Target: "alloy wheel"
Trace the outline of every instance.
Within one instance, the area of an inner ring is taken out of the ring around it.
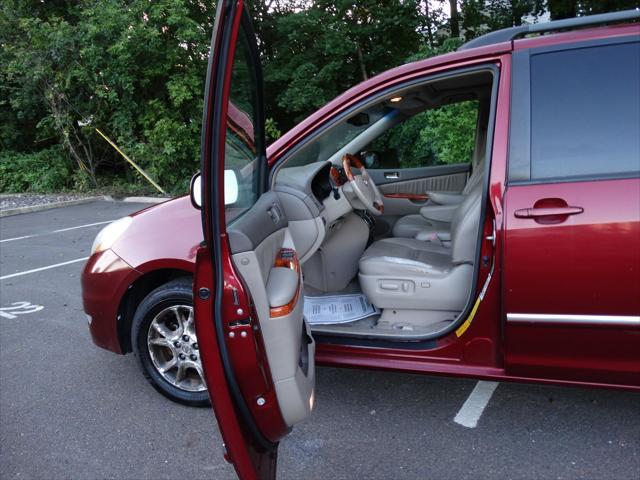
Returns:
[[[172,385],[180,389],[191,392],[202,392],[206,389],[199,348],[195,331],[193,307],[188,305],[173,305],[162,310],[155,316],[150,324],[147,337],[147,347],[154,366],[161,376]]]

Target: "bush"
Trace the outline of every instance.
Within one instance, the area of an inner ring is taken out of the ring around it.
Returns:
[[[72,166],[64,151],[61,147],[56,146],[33,153],[22,153],[11,151],[0,152],[0,192],[7,193],[27,192],[40,193],[58,192],[73,186]]]

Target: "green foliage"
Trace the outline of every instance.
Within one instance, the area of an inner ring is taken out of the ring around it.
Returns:
[[[130,177],[130,167],[92,128],[97,125],[166,189],[174,193],[186,192],[189,178],[198,168],[200,124],[207,55],[214,11],[211,3],[186,0],[131,1],[126,3],[116,0],[86,0],[78,3],[70,2],[63,5],[36,2],[10,1],[3,5],[0,18],[1,63],[5,66],[0,73],[0,86],[5,100],[0,118],[8,121],[10,127],[3,126],[1,143],[4,147],[24,151],[37,150],[42,142],[61,144],[80,170],[78,185],[85,188],[98,186],[98,176],[111,173]],[[82,127],[89,118],[90,125]]]
[[[640,0],[548,0],[548,7],[550,14],[551,20],[587,15],[640,8]]]
[[[425,112],[426,120],[417,140],[418,150],[428,151],[432,152],[436,164],[450,164],[471,162],[473,152],[477,117],[478,101],[468,101],[441,107],[437,109]]]
[[[395,0],[380,1],[376,0],[316,0],[304,9],[296,9],[276,17],[274,26],[279,35],[271,40],[266,65],[265,77],[268,95],[273,95],[272,100],[278,110],[270,112],[281,128],[287,129],[347,89],[376,74],[400,64],[422,42],[418,30],[420,21],[416,2],[412,0],[403,1]]]
[[[265,131],[267,139],[267,143],[271,143],[273,141],[277,140],[282,134],[275,121],[273,118],[270,117],[265,120]]]
[[[100,128],[171,194],[185,193],[190,176],[199,168],[199,147],[204,83],[215,10],[213,3],[199,0],[81,0],[73,2],[30,0],[4,0],[0,5],[0,174],[0,191],[73,189],[88,190],[111,185],[118,189],[148,190],[150,186],[93,129]],[[552,19],[636,7],[639,0],[449,0],[459,14],[454,23],[444,15],[445,0],[249,0],[264,69],[267,131],[270,141],[337,95],[365,79],[403,63],[454,50],[461,42],[490,30],[537,20],[548,3]],[[440,163],[465,157],[468,148],[465,130],[473,114],[453,107],[423,114],[399,136],[416,142],[422,155],[434,155]],[[448,38],[455,24],[461,38]],[[407,165],[417,162],[416,157],[406,156]]]
[[[371,145],[371,150],[390,151],[397,161],[399,167],[406,168],[433,165],[464,163],[471,161],[473,152],[476,126],[478,105],[478,101],[466,101],[426,111],[414,116],[388,131]],[[416,53],[407,58],[407,63],[454,51],[464,42],[459,38],[448,38],[440,45],[432,47],[424,43]]]
[[[377,139],[368,149],[384,152],[395,159],[398,167],[405,168],[470,162],[473,154],[478,105],[477,101],[465,101],[422,112],[396,126]]]
[[[483,34],[494,30],[521,25],[525,22],[532,22],[545,12],[546,0],[463,0],[461,4],[462,24],[466,40],[469,40]]]
[[[71,175],[72,171],[72,166],[61,148],[56,146],[33,153],[21,153],[5,150],[0,153],[0,192],[56,192],[73,187]]]

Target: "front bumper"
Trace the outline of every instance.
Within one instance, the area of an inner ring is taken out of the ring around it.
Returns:
[[[100,347],[121,354],[122,350],[118,334],[118,310],[124,294],[129,287],[141,274],[128,264],[112,250],[108,249],[91,256],[84,268],[81,277],[81,282],[84,312],[89,316],[89,328],[93,342]]]

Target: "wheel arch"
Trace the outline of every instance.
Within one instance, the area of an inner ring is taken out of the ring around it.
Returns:
[[[138,305],[148,294],[160,286],[177,279],[184,278],[193,279],[193,272],[177,268],[164,268],[150,271],[137,278],[127,289],[120,302],[117,318],[117,333],[122,353],[124,354],[132,352],[131,337],[131,331],[133,319]]]

